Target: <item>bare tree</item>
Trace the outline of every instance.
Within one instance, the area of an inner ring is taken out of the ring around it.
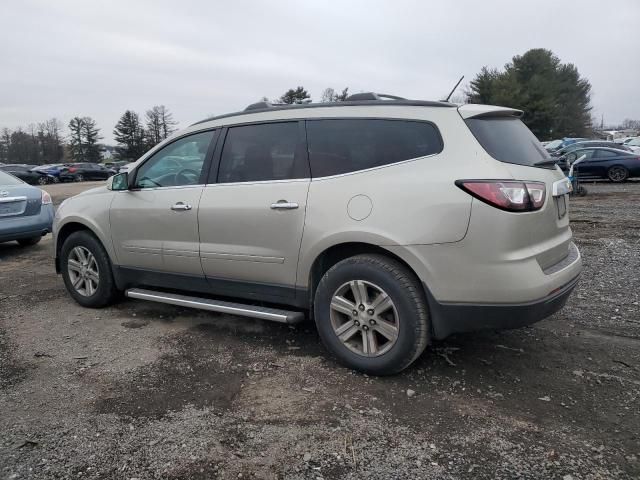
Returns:
[[[336,102],[345,101],[348,96],[348,87],[344,88],[341,93],[337,93],[332,87],[327,87],[323,92],[321,99],[322,103],[332,102]]]
[[[156,106],[146,112],[145,116],[147,141],[149,148],[154,146],[170,136],[175,131],[174,127],[178,124],[173,119],[172,115],[164,105]]]

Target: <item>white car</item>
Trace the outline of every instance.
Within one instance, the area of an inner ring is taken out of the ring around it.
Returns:
[[[635,153],[640,153],[640,137],[634,137],[625,141],[624,145],[628,147]]]

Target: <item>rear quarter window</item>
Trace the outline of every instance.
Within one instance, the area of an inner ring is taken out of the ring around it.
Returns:
[[[500,162],[529,166],[533,166],[535,163],[551,159],[548,153],[529,129],[520,119],[512,117],[482,117],[466,119],[465,122],[475,137],[487,153]]]
[[[306,121],[309,156],[312,177],[322,177],[358,171],[391,164],[438,153],[443,149],[442,139],[435,125],[428,122],[376,119],[324,119]]]

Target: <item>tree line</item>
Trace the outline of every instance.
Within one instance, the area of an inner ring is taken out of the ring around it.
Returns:
[[[0,163],[15,163],[37,165],[45,163],[80,162],[90,162],[97,163],[101,161],[104,147],[100,142],[103,138],[95,120],[87,116],[75,116],[67,124],[68,135],[62,135],[63,125],[56,117],[41,123],[29,125],[26,130],[21,127],[11,130],[7,128],[0,129]],[[173,133],[177,124],[169,110],[163,104],[147,110],[143,119],[134,111],[128,110],[121,116],[113,131],[116,142],[116,155],[119,160],[134,161],[151,148],[165,139]]]

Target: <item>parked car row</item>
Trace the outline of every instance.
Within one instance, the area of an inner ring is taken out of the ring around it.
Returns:
[[[113,164],[115,168],[109,168],[105,165],[92,163],[81,163],[52,164],[36,166],[23,164],[16,164],[0,165],[0,170],[10,174],[18,178],[31,185],[44,185],[53,183],[92,180],[105,180],[119,172],[121,165],[127,165],[127,162],[117,162],[118,165]]]
[[[36,170],[30,165],[9,164],[0,166],[0,171],[7,173],[31,185],[45,185],[51,183],[55,183],[56,179],[51,175],[43,171]]]
[[[565,138],[541,143],[550,155],[549,164],[556,163],[563,171],[568,172],[570,167],[575,161],[584,156],[584,158],[576,168],[575,173],[581,178],[599,178],[608,179],[613,182],[622,182],[634,177],[640,177],[640,137],[631,137],[621,141],[592,140],[580,138]]]

